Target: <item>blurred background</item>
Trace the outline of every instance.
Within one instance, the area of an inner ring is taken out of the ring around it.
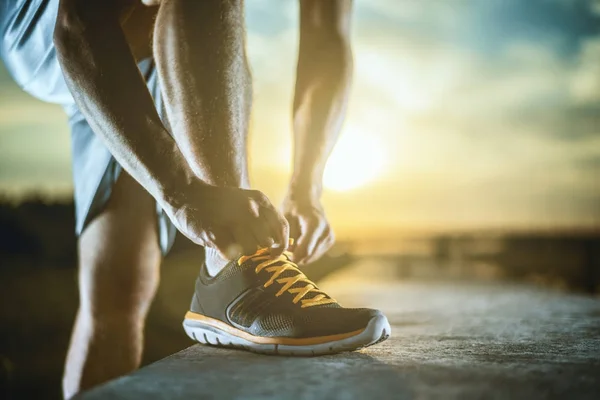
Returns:
[[[308,276],[319,281],[348,266],[363,263],[363,273],[398,279],[436,279],[520,281],[595,295],[600,291],[600,0],[452,0],[419,2],[410,0],[355,0],[353,28],[355,78],[345,129],[326,169],[324,203],[339,243],[323,261],[306,267]],[[70,136],[65,115],[58,106],[43,103],[20,91],[0,64],[0,386],[10,397],[59,397],[62,365],[77,303],[76,262],[70,155]],[[291,113],[298,34],[298,6],[296,1],[247,0],[248,47],[255,84],[250,149],[252,183],[278,203],[283,199],[291,168]],[[149,319],[145,363],[157,360],[191,344],[180,328],[202,252],[179,238],[162,271],[162,284]]]

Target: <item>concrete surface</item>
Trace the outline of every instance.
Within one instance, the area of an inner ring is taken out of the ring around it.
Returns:
[[[127,376],[108,383],[81,395],[80,399],[179,399],[202,398],[288,399],[471,398],[561,398],[600,399],[600,299],[526,286],[479,282],[403,282],[389,279],[389,275],[365,263],[331,277],[321,285],[346,306],[376,306],[387,313],[393,327],[392,338],[364,351],[314,358],[291,358],[255,355],[241,351],[219,349],[195,345]]]

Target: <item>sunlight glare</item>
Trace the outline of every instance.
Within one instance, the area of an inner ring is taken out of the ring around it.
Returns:
[[[326,168],[324,176],[324,186],[329,189],[337,191],[345,191],[357,188],[365,185],[373,181],[380,176],[383,170],[385,158],[384,148],[380,142],[378,137],[369,135],[355,130],[347,130],[340,138],[338,143],[334,149]]]

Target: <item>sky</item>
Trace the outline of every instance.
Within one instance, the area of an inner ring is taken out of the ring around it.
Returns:
[[[353,87],[346,122],[338,145],[328,164],[323,202],[335,230],[342,236],[389,230],[434,230],[484,228],[521,228],[600,227],[600,0],[355,0],[352,28],[355,66]],[[298,2],[290,0],[247,0],[248,49],[254,80],[254,106],[251,124],[250,156],[252,185],[268,194],[277,205],[284,196],[291,169],[291,101],[293,94],[298,33]],[[0,192],[17,198],[36,190],[47,196],[71,196],[70,139],[65,117],[59,107],[39,102],[16,88],[3,68],[0,72]]]

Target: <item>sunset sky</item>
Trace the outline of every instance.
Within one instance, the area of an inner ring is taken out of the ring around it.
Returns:
[[[324,202],[334,227],[342,235],[390,228],[417,229],[446,229],[463,228],[600,226],[600,0],[356,0],[354,10],[353,33],[355,76],[348,116],[340,142],[328,167]],[[290,172],[291,150],[290,108],[293,91],[298,31],[297,1],[269,0],[247,0],[248,45],[255,85],[250,154],[253,183],[278,203],[282,198]],[[70,141],[65,117],[58,106],[44,104],[19,91],[4,69],[0,69],[0,191],[17,197],[35,190],[51,196],[67,196],[71,194]]]

